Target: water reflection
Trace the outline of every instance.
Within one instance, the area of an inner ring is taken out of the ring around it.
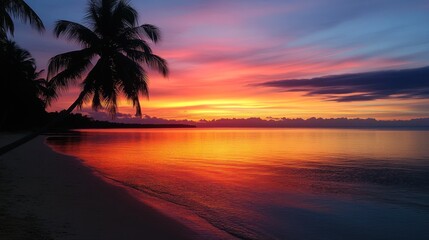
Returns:
[[[421,131],[332,130],[319,129],[153,129],[126,129],[122,130],[82,130],[79,136],[49,137],[48,143],[58,151],[79,157],[91,166],[108,176],[146,192],[189,209],[215,226],[241,238],[254,239],[351,239],[374,238],[401,239],[408,232],[413,232],[415,239],[425,239],[429,231],[424,226],[428,224],[429,182],[429,132]]]

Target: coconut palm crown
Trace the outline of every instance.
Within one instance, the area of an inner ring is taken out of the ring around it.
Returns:
[[[54,32],[57,37],[61,36],[76,42],[81,45],[83,49],[60,54],[50,59],[48,70],[48,76],[52,85],[57,89],[64,89],[73,83],[80,82],[82,91],[75,103],[69,108],[69,112],[86,102],[91,100],[93,109],[106,108],[113,116],[117,110],[117,101],[119,94],[123,94],[135,107],[137,116],[141,116],[141,109],[138,96],[148,96],[147,72],[142,66],[146,66],[156,70],[164,76],[168,76],[168,69],[166,61],[152,52],[147,40],[156,43],[160,40],[160,32],[158,28],[149,24],[138,25],[138,12],[125,0],[91,0],[88,5],[86,17],[87,26],[74,22],[63,20],[57,21]]]
[[[13,35],[14,31],[14,25],[12,17],[18,18],[25,22],[29,22],[31,26],[32,26],[41,32],[45,29],[42,20],[38,16],[31,8],[30,6],[26,4],[24,0],[0,0],[0,38],[5,39],[8,32]]]

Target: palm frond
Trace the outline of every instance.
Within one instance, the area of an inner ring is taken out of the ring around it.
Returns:
[[[136,112],[135,116],[140,117],[142,116],[141,106],[140,104],[138,95],[137,95],[132,99],[133,107],[137,108],[136,109]]]
[[[43,70],[42,70],[38,72],[35,72],[34,77],[36,85],[38,92],[39,98],[43,100],[45,104],[45,106],[50,106],[52,101],[53,100],[58,98],[58,94],[51,82],[46,79],[40,77],[40,75],[45,71]]]
[[[77,62],[87,63],[87,61],[91,59],[95,54],[91,48],[85,48],[85,49],[68,52],[54,56],[49,60],[48,73],[48,78],[53,76],[61,70],[70,67],[68,66],[74,64]]]
[[[115,70],[116,78],[122,80],[119,82],[127,98],[131,100],[134,94],[135,93],[140,93],[141,91],[142,95],[148,96],[147,81],[147,75],[145,71],[140,64],[132,59],[124,55],[119,53],[114,56],[114,61],[116,72]]]
[[[94,3],[95,9],[97,12],[99,19],[99,20],[96,25],[94,30],[99,34],[104,36],[105,37],[113,34],[111,33],[116,31],[116,27],[112,25],[115,24],[111,21],[112,17],[112,13],[115,6],[117,2],[117,0],[95,0]]]
[[[165,77],[167,77],[169,73],[168,65],[165,59],[162,58],[154,54],[139,51],[135,50],[128,49],[124,52],[126,52],[127,56],[134,60],[135,61],[143,62],[153,69],[158,71],[160,73]]]
[[[140,30],[141,30],[144,35],[145,35],[155,43],[156,43],[161,40],[161,33],[158,27],[155,26],[150,24],[144,24],[137,28]]]
[[[128,49],[133,50],[139,50],[148,53],[152,53],[152,49],[151,48],[146,41],[136,38],[131,38],[122,37],[121,35],[121,38],[118,43],[122,50],[127,51]]]
[[[102,108],[102,107],[99,91],[95,91],[93,95],[92,102],[92,108],[96,111],[97,111]]]
[[[85,71],[91,67],[91,59],[94,54],[90,49],[85,49],[81,50],[75,51],[57,55],[50,59],[48,69],[48,78],[51,78],[50,83],[56,88],[63,89],[67,88],[70,83],[74,82],[79,79]]]
[[[8,13],[7,15],[7,12],[3,11],[5,12],[1,11],[3,12],[0,20],[0,24],[1,30],[0,28],[1,34],[1,39],[6,39],[6,35],[9,31],[13,37],[14,29],[14,24],[12,19]]]
[[[116,112],[117,104],[117,95],[118,91],[117,86],[117,82],[112,71],[112,67],[110,65],[108,58],[100,58],[92,69],[88,74],[83,83],[83,87],[84,91],[88,92],[87,96],[89,96],[84,100],[87,101],[90,99],[90,95],[92,94],[92,99],[96,101],[92,105],[94,110],[98,110],[100,108],[106,108],[113,116]]]
[[[120,23],[120,28],[133,27],[137,24],[138,20],[138,13],[135,9],[131,7],[127,1],[120,0],[117,4],[114,9],[112,13],[112,22],[119,23]]]
[[[90,25],[94,31],[95,32],[97,32],[97,26],[101,24],[101,22],[98,9],[97,1],[90,0],[92,1],[89,1],[88,7],[86,12],[85,19]]]
[[[42,21],[39,17],[30,6],[25,3],[25,1],[21,0],[15,0],[11,1],[7,1],[10,3],[5,7],[7,7],[6,11],[10,12],[13,16],[18,18],[25,22],[29,22],[32,27],[36,28],[39,32],[44,32],[45,28]]]
[[[106,105],[105,104],[105,108],[112,116],[116,115],[117,111],[117,91],[111,91],[111,95],[110,93],[107,98],[105,97],[104,101]]]
[[[136,110],[136,116],[141,116],[141,108],[139,100],[139,96],[140,94],[148,98],[149,94],[147,81],[148,81],[147,75],[143,68],[136,62],[132,59],[122,54],[115,55],[115,64],[117,71],[115,72],[116,78],[120,79],[119,86],[122,92],[128,100],[131,100]]]
[[[60,20],[56,22],[54,30],[54,34],[58,37],[62,35],[66,37],[67,39],[78,42],[79,43],[86,47],[93,45],[96,45],[99,40],[98,36],[92,31],[86,27],[80,24],[73,22],[64,20]]]
[[[100,81],[96,81],[99,80],[102,75],[103,67],[103,63],[102,59],[99,59],[95,65],[88,73],[82,83],[82,92],[85,94],[83,99],[82,100],[79,104],[79,106],[82,106],[82,104],[91,100],[91,96],[97,94],[96,101],[98,101],[99,99],[99,103],[95,104],[96,108],[94,109],[96,110],[101,107],[101,97],[99,93],[100,89]]]

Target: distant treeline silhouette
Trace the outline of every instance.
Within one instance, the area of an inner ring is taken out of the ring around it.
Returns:
[[[54,126],[49,129],[49,131],[62,131],[72,129],[97,129],[120,128],[191,128],[195,127],[194,125],[178,124],[149,124],[127,123],[122,123],[105,121],[95,120],[90,117],[83,115],[79,113],[71,113],[67,118],[60,122],[59,122]],[[47,122],[51,121],[57,118],[63,113],[61,112],[51,112],[47,114]]]
[[[429,118],[419,118],[407,120],[379,120],[372,118],[368,118],[364,119],[360,118],[320,118],[312,117],[307,119],[299,118],[274,118],[270,117],[264,118],[255,117],[249,118],[225,118],[209,120],[204,119],[196,121],[185,119],[181,120],[173,119],[168,119],[153,117],[146,115],[142,118],[137,118],[129,114],[118,113],[118,118],[113,119],[109,117],[108,113],[99,112],[89,115],[95,119],[105,121],[112,121],[129,124],[178,124],[189,125],[199,127],[238,127],[251,127],[274,128],[422,128],[429,129]]]
[[[277,128],[321,128],[429,128],[429,118],[423,118],[407,120],[378,120],[371,118],[366,119],[356,118],[351,119],[347,118],[317,118],[313,117],[308,119],[296,118],[297,119],[285,118],[268,119],[254,118],[244,118],[220,119],[207,121],[205,120],[201,120],[195,123],[197,127],[254,127]]]

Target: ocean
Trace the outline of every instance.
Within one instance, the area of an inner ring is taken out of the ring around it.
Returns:
[[[230,236],[243,239],[429,239],[429,131],[396,130],[318,129],[237,129],[197,129],[123,129],[77,130],[79,134],[49,137],[47,142],[55,151],[81,158],[84,163],[106,177],[184,209]]]

